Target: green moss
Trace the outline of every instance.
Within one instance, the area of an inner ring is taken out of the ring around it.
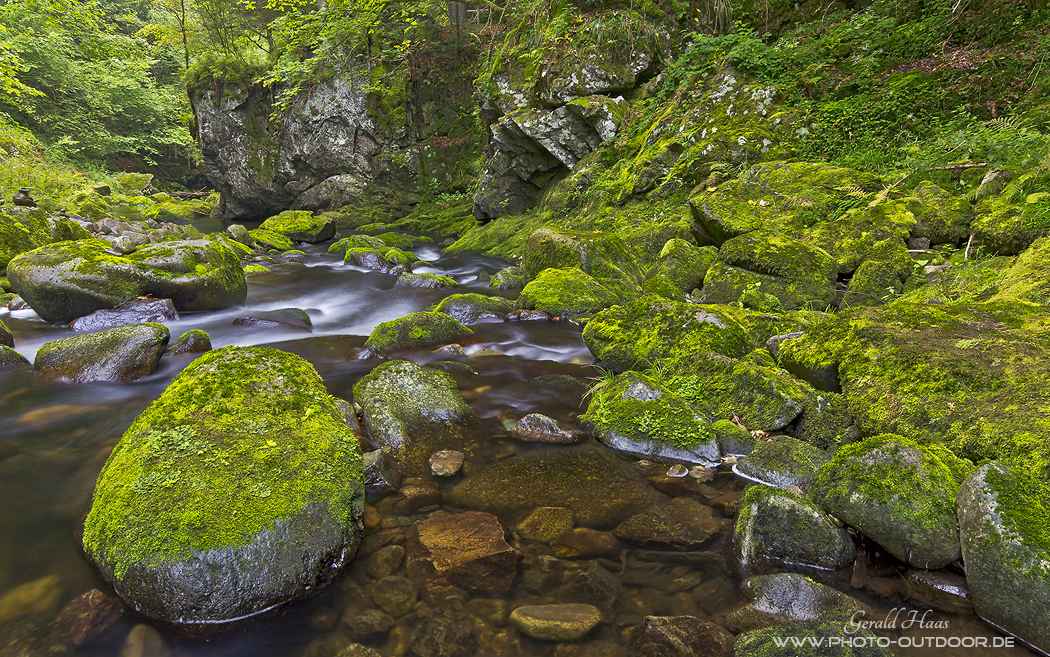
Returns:
[[[854,273],[840,305],[843,308],[880,305],[901,295],[907,282],[915,272],[917,265],[902,242],[890,239],[875,246],[868,254],[868,259],[861,263]]]
[[[458,287],[460,283],[448,277],[430,273],[405,273],[400,275],[395,284],[396,288],[407,287],[413,287],[431,289]]]
[[[343,238],[331,244],[328,249],[328,253],[334,253],[345,254],[347,250],[352,248],[359,249],[380,249],[387,245],[377,237],[358,234]]]
[[[1006,271],[995,295],[992,299],[996,301],[1023,301],[1045,306],[1050,304],[1050,238],[1042,238],[1037,240],[1017,258],[1016,262]]]
[[[683,295],[702,287],[705,273],[717,257],[717,250],[712,247],[698,247],[687,241],[677,237],[667,241],[658,255],[657,264],[646,275],[651,279],[663,274]]]
[[[434,346],[456,342],[473,335],[473,331],[447,315],[436,312],[417,312],[396,320],[382,323],[374,329],[364,346],[374,354],[385,356],[400,349]]]
[[[684,302],[687,300],[685,296],[666,274],[660,273],[647,279],[642,285],[642,292],[645,294],[653,294],[680,302]]]
[[[0,211],[0,272],[5,271],[10,260],[21,253],[29,251],[53,242],[51,232],[47,222],[47,213],[41,209],[27,209],[19,208]]]
[[[576,267],[560,269],[545,269],[524,288],[519,299],[519,306],[524,309],[540,310],[558,317],[599,311],[621,301],[620,297],[593,278]]]
[[[912,235],[929,238],[934,245],[947,243],[957,245],[968,238],[970,223],[975,215],[975,210],[971,203],[964,198],[955,197],[931,182],[923,181],[912,190],[908,199],[904,199],[915,218],[916,224]]]
[[[985,476],[985,480],[996,496],[997,508],[1006,529],[1016,532],[1022,538],[1025,545],[1033,546],[1043,554],[1050,554],[1050,489],[1045,478],[1040,478],[1021,468],[1003,468],[991,467]],[[1026,564],[1045,579],[1050,577],[1050,568],[1045,561]]]
[[[903,246],[906,239],[916,226],[916,219],[904,201],[888,201],[872,206],[854,209],[831,221],[820,223],[805,231],[803,239],[808,243],[825,251],[835,259],[839,273],[850,273],[856,271],[860,264],[880,250],[880,243],[888,241]]]
[[[450,295],[429,310],[446,314],[450,316],[464,324],[471,324],[483,318],[492,317],[504,319],[515,308],[515,304],[510,300],[503,298],[474,293]]]
[[[260,229],[254,229],[249,231],[249,235],[258,243],[271,248],[283,251],[292,248],[294,244],[293,241],[281,233],[269,230]]]
[[[652,295],[645,295],[626,304],[604,310],[589,321],[583,332],[584,342],[599,361],[617,370],[640,369],[661,360],[688,360],[696,353],[714,351],[730,357],[742,356],[751,350],[749,335],[743,326],[722,307],[680,303]]]
[[[620,279],[637,283],[643,277],[635,259],[621,238],[614,234],[597,232],[559,231],[547,228],[535,231],[529,238],[522,262],[522,268],[528,279],[533,279],[542,271],[549,268],[577,268],[589,275],[599,279]]]
[[[308,504],[323,503],[348,532],[361,515],[361,463],[355,441],[315,369],[299,357],[272,349],[226,347],[195,359],[129,428],[109,458],[99,479],[84,529],[83,548],[93,559],[111,566],[119,578],[133,562],[150,565],[186,559],[196,552],[243,544],[260,531],[303,510]]]
[[[489,287],[501,290],[516,289],[522,289],[527,282],[523,271],[519,267],[513,266],[500,271],[493,275],[489,283]]]
[[[270,269],[262,265],[253,263],[245,266],[244,268],[244,272],[246,276],[266,273],[270,273]]]
[[[1032,174],[1025,174],[1011,181],[999,195],[985,198],[977,205],[977,216],[972,225],[973,233],[984,252],[1001,255],[1014,255],[1020,253],[1038,238],[1050,235],[1050,195],[1041,190],[1045,183]]]

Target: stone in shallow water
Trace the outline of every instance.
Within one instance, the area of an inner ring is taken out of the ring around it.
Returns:
[[[477,632],[461,601],[451,599],[427,613],[416,625],[412,633],[410,643],[410,654],[414,657],[474,657],[478,644]]]
[[[171,299],[134,299],[111,309],[102,309],[73,321],[69,327],[76,331],[83,332],[97,331],[121,326],[167,320],[172,321],[180,319]]]
[[[483,319],[506,320],[509,313],[515,309],[515,304],[511,301],[502,297],[490,296],[473,293],[453,295],[444,299],[433,310],[449,315],[466,326]]]
[[[446,314],[435,312],[416,312],[401,318],[380,324],[373,331],[364,345],[367,350],[376,355],[385,356],[403,349],[428,347],[460,342],[473,335],[473,331]]]
[[[641,625],[631,633],[630,646],[632,657],[714,657],[727,656],[732,653],[733,636],[722,627],[714,623],[704,621],[692,616],[646,616]]]
[[[370,575],[377,579],[382,579],[389,576],[396,571],[404,560],[406,552],[405,548],[400,545],[389,545],[374,552],[370,560],[367,570]]]
[[[464,453],[453,450],[441,450],[431,455],[430,462],[432,475],[444,477],[452,476],[458,473],[462,467],[464,462]]]
[[[536,639],[551,641],[568,642],[578,641],[585,637],[601,620],[601,613],[595,606],[585,604],[572,603],[570,604],[540,605],[519,607],[511,613],[510,620],[518,630]]]
[[[312,321],[306,312],[297,308],[285,308],[271,311],[262,311],[236,318],[233,322],[234,326],[262,329],[288,329],[288,328],[310,332],[312,331]]]
[[[681,550],[695,550],[719,531],[721,523],[710,508],[686,497],[679,497],[664,504],[657,505],[642,513],[633,516],[616,527],[614,534],[621,539],[644,548]]]
[[[378,581],[372,591],[373,602],[396,619],[412,611],[417,599],[417,591],[415,583],[411,580],[403,577],[391,576]]]
[[[58,615],[56,622],[66,633],[73,644],[77,646],[83,645],[98,637],[111,627],[120,618],[122,611],[120,601],[116,598],[107,595],[97,589],[92,589],[66,604]]]
[[[850,621],[858,612],[867,611],[863,605],[849,596],[801,575],[790,573],[758,576],[745,580],[741,585],[741,592],[747,603],[743,606],[724,615],[721,623],[729,630],[736,633],[764,627],[797,621]]]
[[[44,344],[37,352],[34,365],[36,370],[48,376],[58,377],[81,383],[97,381],[133,381],[153,373],[161,356],[165,351],[170,335],[166,327],[159,324],[136,324],[62,339]]]
[[[212,348],[210,337],[207,332],[199,329],[194,329],[184,333],[175,340],[169,344],[166,355],[170,355],[188,353],[203,353],[211,350]]]
[[[20,366],[24,365],[26,366],[30,365],[29,361],[21,354],[10,347],[4,346],[0,346],[0,369],[8,367]]]
[[[949,572],[912,569],[907,572],[905,577],[909,599],[924,607],[962,616],[973,614],[973,606],[965,577]]]
[[[369,609],[355,615],[347,622],[354,638],[360,640],[373,640],[383,638],[388,634],[395,623],[395,619],[390,614],[377,609]]]
[[[57,606],[63,593],[59,577],[55,575],[50,575],[22,584],[6,592],[0,599],[0,623],[21,614],[45,611]]]
[[[557,421],[545,415],[535,413],[527,415],[520,420],[510,432],[511,437],[527,442],[533,442],[559,444],[571,444],[580,442],[586,439],[586,435],[581,432],[562,429]]]
[[[740,460],[734,468],[735,472],[750,479],[776,487],[785,488],[792,485],[804,490],[822,465],[831,459],[826,452],[809,444],[784,435],[778,435],[765,442],[759,443],[748,456]]]
[[[406,544],[409,572],[417,581],[433,581],[443,585],[451,585],[474,591],[501,592],[509,590],[516,573],[521,554],[506,542],[503,527],[495,516],[487,513],[466,512],[418,522],[409,529]]]
[[[556,537],[572,529],[574,524],[574,517],[571,510],[563,507],[539,507],[531,512],[518,523],[517,527],[518,533],[523,540],[543,543],[547,543]]]
[[[387,494],[398,491],[402,479],[401,474],[394,466],[391,459],[386,450],[381,449],[365,453],[363,459],[366,497],[370,502],[374,501]]]
[[[621,552],[621,545],[613,534],[584,527],[579,527],[566,532],[554,538],[550,543],[552,549],[555,555],[561,558],[576,558],[617,557]]]

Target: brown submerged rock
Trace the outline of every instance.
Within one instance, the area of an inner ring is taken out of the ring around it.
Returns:
[[[504,529],[496,517],[488,513],[466,512],[419,522],[410,528],[407,537],[408,570],[413,579],[458,587],[474,591],[493,592],[508,591],[516,574],[521,554],[506,542]]]
[[[121,617],[122,609],[120,601],[114,597],[108,596],[98,589],[92,589],[66,604],[58,615],[56,622],[66,633],[74,645],[81,646],[96,638],[112,626]]]
[[[732,652],[733,636],[719,625],[701,620],[692,616],[646,616],[641,625],[631,633],[630,646],[632,657],[728,657]]]
[[[617,537],[641,547],[657,549],[696,550],[712,536],[718,533],[721,524],[710,508],[686,497],[679,497],[665,504],[657,505],[642,513],[633,516],[615,528],[614,533]]]

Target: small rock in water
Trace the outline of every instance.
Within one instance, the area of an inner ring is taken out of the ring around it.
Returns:
[[[434,350],[434,353],[439,354],[467,355],[464,349],[459,343],[453,343],[442,346]]]
[[[398,514],[407,515],[434,510],[443,502],[443,495],[434,482],[422,479],[409,479],[404,482],[399,492],[403,498],[395,502],[394,509]]]
[[[857,617],[858,612],[869,612],[860,602],[836,590],[794,573],[780,573],[749,578],[741,584],[741,593],[748,602],[743,606],[726,614],[721,623],[729,630],[737,633],[759,628],[798,621],[834,621],[845,622]]]
[[[372,556],[369,564],[366,569],[370,575],[377,579],[383,579],[388,577],[397,571],[404,559],[406,552],[405,548],[400,545],[389,545],[376,551]]]
[[[679,497],[669,502],[655,506],[644,512],[631,517],[616,527],[613,533],[618,537],[641,547],[657,549],[695,550],[719,531],[721,523],[714,515],[710,507],[703,505],[688,497]]]
[[[108,596],[98,589],[92,589],[66,604],[58,615],[56,622],[66,633],[73,645],[80,646],[96,638],[112,626],[123,612],[118,598]]]
[[[10,590],[0,598],[0,622],[22,614],[45,611],[57,606],[62,595],[62,589],[59,578],[53,574],[22,584]]]
[[[385,450],[374,450],[363,455],[366,500],[374,501],[389,493],[395,492],[399,489],[401,481],[401,473],[393,467],[392,459]]]
[[[575,520],[571,510],[563,507],[538,507],[519,522],[517,526],[518,533],[523,540],[544,543],[548,543],[555,538],[564,533],[572,530]]]
[[[385,637],[395,624],[394,618],[386,612],[376,609],[369,609],[359,614],[348,608],[343,621],[347,623],[354,638],[360,640],[372,640]],[[346,616],[352,616],[349,620]]]
[[[171,650],[166,646],[162,637],[154,628],[144,624],[134,626],[129,634],[120,653],[120,657],[169,657]]]
[[[510,612],[510,606],[507,600],[496,598],[474,598],[468,602],[466,606],[471,615],[489,624],[498,626],[505,624],[508,620]]]
[[[76,331],[81,332],[98,331],[115,327],[148,322],[158,322],[166,320],[174,321],[180,319],[171,299],[133,299],[114,308],[99,310],[78,319],[71,323],[69,327]]]
[[[253,328],[280,328],[285,329],[289,328],[312,332],[312,323],[308,314],[303,310],[296,308],[285,308],[279,310],[259,312],[250,315],[236,318],[233,322],[233,326],[243,326]]]
[[[411,580],[403,577],[391,576],[378,581],[372,592],[373,601],[382,609],[393,617],[398,618],[407,614],[412,611],[417,599],[417,591],[415,583]]]
[[[692,616],[675,616],[669,617],[647,616],[640,625],[631,634],[630,645],[632,657],[679,657],[707,655],[716,656],[728,655],[732,652],[733,636],[719,625],[701,620]]]
[[[210,337],[205,331],[198,329],[194,329],[184,333],[169,345],[165,355],[174,355],[188,353],[203,353],[211,350],[212,348]]]
[[[19,366],[26,366],[30,365],[29,361],[21,354],[10,347],[6,346],[0,345],[0,369],[8,367]]]
[[[571,444],[580,442],[586,437],[583,433],[576,431],[568,431],[562,428],[556,420],[541,414],[535,413],[527,415],[519,421],[510,432],[511,436],[521,441],[555,444]]]
[[[563,558],[579,558],[614,557],[620,554],[621,547],[618,540],[612,534],[584,527],[579,527],[560,535],[551,541],[550,545],[556,556]]]
[[[669,468],[666,474],[670,477],[684,477],[690,475],[690,470],[685,466],[681,464],[675,464]]]
[[[572,604],[540,605],[519,607],[512,612],[510,618],[517,629],[527,635],[540,640],[567,642],[580,641],[601,621],[600,611],[592,605],[572,603]]]
[[[451,585],[477,591],[498,592],[508,591],[517,572],[517,564],[522,555],[506,542],[503,527],[496,517],[488,513],[466,512],[418,522],[409,529],[406,544],[409,559],[408,571],[416,581],[434,581],[443,585]]]
[[[425,615],[412,632],[410,643],[410,654],[414,657],[474,657],[478,644],[477,632],[461,601],[453,599],[445,602]]]
[[[447,450],[442,450],[437,452],[430,457],[430,465],[432,474],[436,476],[447,477],[452,476],[458,473],[462,467],[464,462],[464,455],[461,451]]]
[[[965,577],[956,574],[942,571],[930,571],[918,569],[910,569],[905,577],[908,587],[908,598],[923,606],[956,615],[971,615],[974,611]]]

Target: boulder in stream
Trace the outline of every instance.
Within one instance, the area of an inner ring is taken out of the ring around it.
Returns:
[[[37,352],[34,365],[35,369],[45,375],[81,383],[97,381],[133,381],[152,374],[170,339],[169,329],[161,324],[147,323],[119,327],[93,333],[72,336],[47,343],[41,346]]]
[[[363,499],[362,468],[357,442],[313,366],[297,356],[273,349],[230,347],[212,351],[194,360],[150,407],[139,416],[117,444],[98,479],[83,534],[83,549],[100,574],[135,613],[189,635],[210,635],[248,618],[261,617],[316,593],[335,578],[354,555],[360,540]]]
[[[46,322],[67,322],[101,309],[111,308],[140,296],[170,299],[178,311],[215,310],[243,304],[247,291],[243,269],[236,254],[220,242],[202,239],[166,242],[145,246],[128,255],[114,255],[104,240],[87,240],[59,243],[18,255],[7,267],[12,287]]]
[[[746,602],[743,606],[724,615],[722,620],[725,627],[734,633],[798,621],[834,621],[847,622],[866,609],[861,603],[834,589],[816,582],[802,575],[791,573],[780,573],[749,578],[741,584],[741,593]]]
[[[473,591],[493,593],[509,591],[516,574],[521,554],[507,543],[503,526],[496,517],[487,513],[465,512],[416,522],[408,531],[405,547],[408,556],[407,569],[414,579],[426,582],[430,585],[454,586]]]
[[[515,303],[502,297],[492,296],[474,293],[450,295],[431,310],[446,314],[465,325],[474,324],[483,319],[506,320],[509,313],[515,309]]]
[[[171,299],[154,299],[136,298],[121,304],[115,308],[99,310],[73,321],[70,326],[74,331],[83,332],[98,331],[116,327],[151,322],[172,321],[180,319]]]
[[[250,315],[238,317],[231,323],[235,326],[257,329],[288,329],[312,332],[312,322],[307,312],[298,308],[283,308],[275,310],[254,312]]]
[[[0,320],[0,346],[12,348],[14,347],[14,342],[13,337],[10,331],[4,323]]]
[[[30,365],[29,361],[21,354],[10,347],[6,346],[0,346],[0,369],[8,367]]]
[[[459,342],[473,334],[472,330],[466,327],[448,315],[438,312],[424,312],[413,313],[401,318],[380,324],[373,331],[363,346],[374,355],[385,356],[403,349],[435,346]]]
[[[188,353],[201,353],[211,351],[212,347],[209,334],[201,329],[193,329],[184,333],[169,344],[166,354],[170,355]]]
[[[792,486],[805,490],[822,465],[831,460],[826,452],[808,443],[783,435],[775,435],[768,440],[758,444],[747,457],[740,460],[734,468],[735,472],[754,481],[780,488]]]
[[[336,228],[335,223],[332,219],[321,216],[316,216],[313,212],[300,210],[288,210],[266,220],[260,225],[260,229],[278,233],[295,242],[302,242],[315,243],[331,239],[335,234]]]
[[[449,277],[431,273],[415,273],[407,272],[400,275],[394,285],[394,288],[440,289],[454,287],[459,285],[456,281]]]

